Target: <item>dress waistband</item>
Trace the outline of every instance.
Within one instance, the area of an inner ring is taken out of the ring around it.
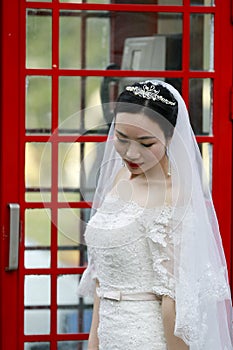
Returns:
[[[142,292],[128,293],[124,293],[118,290],[106,291],[101,291],[100,288],[97,288],[96,290],[97,296],[101,298],[113,300],[118,301],[151,301],[155,300],[157,301],[161,301],[161,297],[160,299],[157,295],[152,292]]]

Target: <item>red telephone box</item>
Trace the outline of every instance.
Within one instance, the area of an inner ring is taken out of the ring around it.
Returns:
[[[101,0],[90,2],[74,0],[13,1],[1,0],[1,39],[2,49],[1,72],[1,166],[0,185],[1,208],[0,212],[1,234],[0,256],[1,266],[0,311],[2,320],[0,329],[1,349],[24,350],[86,349],[92,309],[92,300],[78,298],[76,291],[79,279],[87,263],[86,251],[82,237],[90,206],[88,192],[83,194],[80,190],[83,181],[88,181],[88,191],[93,191],[94,184],[89,175],[98,154],[99,146],[106,138],[108,117],[111,110],[103,111],[101,107],[103,102],[110,102],[125,82],[146,78],[158,78],[168,81],[180,90],[189,108],[192,124],[204,159],[218,217],[232,285],[232,61],[232,32],[231,1],[210,0],[116,1]]]

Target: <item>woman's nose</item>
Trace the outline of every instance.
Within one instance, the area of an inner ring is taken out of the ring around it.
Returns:
[[[138,149],[137,146],[132,143],[128,146],[126,153],[126,155],[127,159],[132,160],[136,160],[140,158],[140,154]]]

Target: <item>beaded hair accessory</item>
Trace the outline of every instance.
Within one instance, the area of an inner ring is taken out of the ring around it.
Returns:
[[[156,86],[155,85],[151,85],[151,87],[146,86],[148,85],[143,85],[142,87],[136,86],[127,86],[125,89],[128,91],[133,92],[133,94],[138,96],[149,100],[151,99],[154,101],[159,101],[165,104],[174,106],[176,103],[169,100],[160,95],[159,94],[160,90],[156,90]]]

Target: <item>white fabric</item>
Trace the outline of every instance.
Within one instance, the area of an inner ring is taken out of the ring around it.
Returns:
[[[172,219],[167,227],[169,227],[170,237],[177,238],[176,244],[169,244],[169,236],[165,230],[160,238],[159,247],[163,247],[167,259],[162,259],[163,265],[157,263],[161,260],[158,242],[157,215],[154,214],[153,224],[148,234],[147,241],[154,264],[153,273],[158,273],[153,288],[154,293],[171,295],[176,301],[176,313],[175,334],[183,339],[189,346],[190,350],[232,350],[232,329],[231,300],[225,259],[216,216],[211,196],[205,178],[201,156],[192,130],[190,125],[188,113],[184,102],[178,91],[168,84],[160,81],[153,81],[154,84],[162,84],[170,90],[178,102],[178,113],[177,124],[169,148],[169,155],[172,166],[171,173],[173,197],[172,210]],[[107,142],[96,193],[93,203],[94,212],[106,199],[106,194],[111,190],[113,181],[122,164],[119,156],[116,152],[113,145],[113,124]],[[99,235],[103,243],[113,244],[109,258],[108,268],[118,268],[118,276],[124,275],[124,270],[120,270],[121,266],[112,258],[113,248],[123,248],[129,233],[125,227],[125,223],[119,215],[122,214],[122,208],[115,220],[111,220],[112,225],[121,223],[121,233],[124,238],[117,246],[117,235]],[[103,267],[99,262],[100,256],[94,252],[96,248],[91,244],[90,250],[95,265],[97,275],[100,280]],[[100,220],[99,230],[109,224],[109,213],[102,218],[99,212],[90,220]],[[137,270],[137,260],[143,250],[141,245],[139,249],[135,250],[135,263],[131,266],[135,269],[132,278]],[[135,227],[132,231],[135,240],[135,234],[142,231],[133,219]],[[119,288],[119,281],[115,273],[114,277],[115,285]],[[97,237],[98,230],[94,230],[92,243]],[[146,272],[142,269],[141,273],[142,277]],[[85,274],[90,276],[90,270]]]
[[[92,284],[93,278],[97,277],[100,284],[96,294],[100,296],[100,315],[98,332],[99,344],[99,349],[106,350],[133,350],[138,349],[155,350],[166,350],[166,343],[162,324],[161,311],[161,302],[144,300],[131,301],[119,300],[119,291],[124,295],[132,295],[136,293],[153,293],[158,296],[169,295],[171,299],[175,297],[175,288],[174,278],[170,270],[170,260],[172,247],[179,242],[179,231],[169,235],[170,220],[172,216],[172,208],[145,209],[133,202],[125,202],[116,196],[108,195],[97,212],[88,223],[85,235],[85,240],[88,246],[89,255],[91,262],[86,270],[86,275],[79,287],[79,294],[94,293],[96,287]],[[109,296],[117,301],[104,299],[104,296]],[[89,276],[89,285],[86,291],[87,277]]]

